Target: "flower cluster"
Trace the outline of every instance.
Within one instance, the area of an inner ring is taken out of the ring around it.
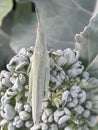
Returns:
[[[32,105],[27,102],[28,92],[29,86],[28,86],[30,67],[30,59],[33,53],[33,49],[32,47],[26,50],[25,48],[21,49],[17,55],[12,58],[7,66],[8,71],[4,70],[0,73],[0,99],[1,97],[0,104],[0,126],[3,130],[6,128],[9,130],[24,129],[27,130],[31,129],[32,130],[92,130],[97,124],[96,116],[98,113],[98,79],[94,78],[95,77],[90,77],[89,73],[85,71],[85,68],[82,63],[79,59],[79,52],[69,49],[65,49],[64,51],[60,50],[55,51],[50,49],[49,53],[50,69],[50,80],[48,93],[48,97],[47,99],[43,99],[42,110],[42,115],[41,115],[39,124],[35,125],[33,124],[32,113]]]

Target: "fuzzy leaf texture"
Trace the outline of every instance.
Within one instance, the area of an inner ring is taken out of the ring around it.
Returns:
[[[98,15],[97,15],[92,19],[90,20],[89,25],[84,28],[84,31],[77,35],[76,36],[76,50],[79,50],[80,52],[80,57],[81,59],[84,63],[86,67],[86,69],[90,74],[90,75],[95,77],[98,78],[98,41],[97,43],[98,39]]]
[[[76,33],[78,33],[83,30],[84,26],[88,23],[89,20],[92,15],[92,10],[93,12],[94,6],[96,1],[92,1],[86,0],[88,1],[82,0],[63,0],[59,1],[55,0],[46,0],[48,1],[42,0],[32,0],[32,2],[34,2],[40,13],[42,9],[44,14],[45,12],[45,16],[43,18],[45,22],[45,35],[48,45],[48,47],[56,49],[61,48],[61,49],[71,47],[69,48],[74,48],[74,37]],[[20,3],[17,3],[17,5],[14,16],[16,19],[14,24],[12,28],[11,47],[16,51],[23,47],[28,47],[35,43],[36,30],[37,26],[36,16],[35,12],[32,12],[31,8],[31,3],[29,2],[25,3],[21,3],[21,0],[20,1]],[[27,3],[30,4],[28,7],[27,4]],[[77,25],[77,30],[76,28]],[[28,11],[29,9],[29,13]]]

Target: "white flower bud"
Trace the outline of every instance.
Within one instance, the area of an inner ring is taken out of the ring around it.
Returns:
[[[64,52],[64,56],[66,59],[66,64],[69,65],[73,64],[74,63],[78,60],[79,56],[79,54],[76,50],[76,53],[69,48],[67,49],[65,49]]]
[[[16,89],[15,91],[14,88],[9,88],[9,90],[8,88],[6,92],[7,94],[7,95],[12,97],[16,95],[17,93]]]
[[[19,113],[20,119],[21,119],[25,121],[29,119],[31,117],[30,114],[24,111],[22,111]]]
[[[88,81],[85,79],[81,79],[80,85],[83,89],[84,88],[87,86],[88,86]]]
[[[38,125],[34,125],[30,130],[38,130],[42,127],[41,126],[39,123]]]
[[[83,117],[88,118],[90,115],[90,111],[88,110],[84,110],[83,115]]]
[[[75,68],[68,70],[67,73],[69,76],[70,77],[71,77],[75,78],[78,74],[77,69],[73,69]]]
[[[29,93],[30,92],[26,91],[25,92],[24,96],[27,98]]]
[[[74,111],[78,113],[76,114],[83,114],[81,113],[85,110],[84,109],[82,106],[78,105],[78,106],[74,108]]]
[[[81,88],[79,86],[73,85],[70,90],[71,91],[76,91],[78,94],[81,90]]]
[[[76,77],[81,74],[84,68],[83,66],[80,68],[73,68],[69,70],[68,70],[67,74],[68,72],[69,77],[75,78]]]
[[[53,118],[53,114],[51,114],[48,119],[48,122],[51,123],[52,123],[54,119]]]
[[[77,98],[78,96],[78,91],[76,90],[72,91],[70,91],[70,93],[73,98]]]
[[[91,101],[87,101],[86,104],[86,108],[90,110],[91,109],[93,105]]]
[[[16,122],[21,118],[19,116],[15,116],[14,121]]]
[[[11,121],[8,125],[8,130],[15,130],[17,128],[14,127],[12,122]]]
[[[82,77],[87,80],[89,79],[89,73],[85,71],[82,73]]]
[[[63,129],[65,130],[72,130],[72,128],[68,126]]]
[[[18,121],[17,119],[16,126],[17,128],[21,128],[24,124],[23,120],[19,119]]]
[[[62,97],[62,101],[63,101],[67,102],[69,94],[69,91],[67,89],[64,93],[63,91]]]
[[[52,124],[49,126],[49,130],[58,130],[58,126],[56,124]]]
[[[0,76],[0,77],[5,78],[10,78],[11,77],[11,73],[5,70],[2,70]]]
[[[33,125],[33,121],[27,121],[26,120],[25,125],[27,128],[31,128]]]
[[[65,114],[71,116],[71,113],[69,109],[65,107],[64,106],[64,110]]]
[[[67,61],[66,60],[62,55],[61,58],[60,56],[57,62],[57,65],[60,66],[65,65],[63,64]]]
[[[8,120],[4,119],[1,120],[0,118],[0,126],[2,126],[9,122]]]
[[[14,109],[10,104],[6,104],[4,107],[4,113],[5,119],[10,120],[12,120],[14,117],[16,113]]]
[[[53,113],[52,109],[48,109],[48,107],[45,111],[47,115],[48,116],[49,116]]]
[[[42,106],[42,108],[43,110],[47,108],[48,106],[48,101],[43,101]]]
[[[63,55],[63,51],[61,50],[57,50],[56,52],[52,52],[52,54],[59,56],[62,56]]]
[[[44,111],[42,115],[42,121],[45,122],[47,121],[47,115],[45,111]]]
[[[18,90],[21,91],[22,91],[23,87],[18,78],[16,78],[16,80],[13,86],[13,88]]]
[[[3,78],[2,81],[2,85],[4,85],[5,87],[9,87],[8,88],[12,86],[12,85],[9,79],[7,78]]]
[[[76,107],[76,106],[78,103],[78,99],[77,98],[73,98],[72,102],[67,103],[67,106],[70,108]]]
[[[11,97],[7,96],[7,94],[5,94],[5,95],[1,97],[1,100],[2,104],[9,104],[10,103]]]
[[[19,112],[18,113],[23,110],[23,103],[21,102],[16,102],[15,109],[15,111]]]
[[[65,78],[65,72],[62,70],[60,73],[61,80],[64,80]]]
[[[80,92],[78,96],[79,100],[80,105],[81,104],[85,102],[86,100],[86,96],[87,98],[86,92],[83,90],[81,90],[81,94]]]
[[[64,115],[64,110],[61,111],[57,109],[54,113],[54,119],[57,123],[59,119],[59,118]]]
[[[66,123],[71,117],[69,115],[65,115],[61,117],[60,116],[58,123],[60,125],[62,125]]]
[[[48,126],[44,123],[40,124],[42,125],[42,130],[48,130]]]
[[[52,83],[56,83],[57,81],[57,80],[54,76],[50,75],[50,80]]]
[[[45,109],[45,110],[42,115],[42,121],[46,123],[48,121],[48,117],[52,114],[53,111],[50,109]]]
[[[91,118],[90,116],[88,123],[90,127],[95,127],[97,123],[96,116],[92,116]]]
[[[24,108],[26,112],[31,112],[32,110],[30,105],[28,104],[26,104],[25,103]]]

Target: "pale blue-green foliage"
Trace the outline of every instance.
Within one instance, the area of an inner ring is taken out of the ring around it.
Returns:
[[[59,48],[68,48],[66,47],[74,48],[74,37],[76,33],[78,33],[83,30],[84,26],[88,24],[89,18],[90,18],[93,11],[96,0],[92,1],[93,0],[63,0],[59,1],[55,0],[46,0],[48,1],[40,0],[35,0],[37,1],[32,1],[34,2],[36,7],[38,8],[39,12],[43,9],[43,12],[45,12],[45,15],[43,16],[43,20],[45,23],[45,33],[49,47],[52,47],[56,49]],[[32,11],[32,4],[31,0],[16,0],[17,2],[13,9],[9,8],[10,11],[5,15],[5,11],[9,9],[5,7],[12,5],[11,0],[9,1],[9,5],[8,5],[7,4],[6,0],[2,0],[1,2],[0,0],[0,8],[4,13],[0,12],[2,16],[6,15],[5,16],[0,23],[2,22],[1,27],[2,31],[9,36],[8,40],[5,35],[3,37],[1,33],[0,34],[0,54],[2,55],[2,59],[0,61],[0,66],[1,70],[3,66],[4,69],[4,66],[14,54],[14,52],[10,49],[12,48],[16,53],[20,48],[24,47],[28,47],[34,45],[36,36],[36,29],[37,25],[36,16],[35,12]],[[9,47],[9,43],[11,43],[11,48]]]
[[[84,26],[87,24],[89,20],[92,15],[93,8],[96,1],[90,1],[72,0],[60,0],[62,1],[54,0],[29,0],[33,2],[34,2],[35,6],[38,10],[40,16],[40,12],[43,12],[42,20],[43,18],[45,36],[48,46],[56,49],[61,48],[65,48],[69,47],[74,48],[74,37],[76,33],[78,33],[83,30]],[[11,47],[16,51],[20,48],[25,47],[23,46],[27,47],[32,45],[35,43],[36,31],[37,22],[36,20],[36,16],[35,12],[33,13],[32,14],[32,10],[25,14],[25,16],[23,15],[23,11],[25,12],[31,9],[31,7],[26,7],[27,3],[22,2],[22,0],[18,0],[16,11],[19,14],[15,13],[15,18],[17,14],[17,16],[16,21],[12,29]],[[28,3],[31,5],[31,4],[29,1]],[[22,5],[21,6],[21,7],[18,6]],[[24,5],[24,9],[23,7]]]
[[[80,52],[80,57],[81,59],[84,63],[87,68],[86,69],[90,74],[90,75],[95,77],[98,78],[98,13],[95,17],[90,20],[89,25],[84,28],[84,31],[77,35],[76,36],[76,50],[79,50]]]
[[[7,66],[8,70],[9,71],[2,71],[0,74],[0,92],[1,90],[0,96],[1,100],[0,101],[0,127],[4,130],[18,130],[23,129],[27,130],[31,128],[31,130],[35,130],[33,129],[40,130],[76,130],[94,130],[94,126],[96,126],[97,122],[96,118],[96,114],[98,114],[98,92],[97,94],[98,86],[98,79],[96,78],[91,77],[88,72],[85,71],[82,62],[79,61],[79,53],[78,53],[74,50],[69,49],[53,51],[49,51],[50,61],[49,63],[50,67],[50,83],[48,92],[48,96],[47,98],[43,100],[42,107],[42,111],[41,115],[40,122],[37,126],[33,124],[32,113],[32,107],[31,102],[27,104],[28,92],[29,86],[28,86],[30,67],[30,57],[32,56],[33,52],[33,48],[27,48],[29,49],[22,48],[17,55],[12,58]],[[61,57],[64,59],[62,63]],[[82,68],[81,72],[77,70],[81,70],[79,68]],[[69,70],[71,70],[71,73],[68,73]],[[68,58],[69,57],[70,62],[67,60]],[[73,69],[75,68],[75,74],[73,70]]]

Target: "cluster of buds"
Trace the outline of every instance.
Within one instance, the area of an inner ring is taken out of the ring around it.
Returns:
[[[0,104],[0,126],[3,130],[3,128],[7,128],[9,130],[20,130],[24,129],[29,130],[27,129],[36,130],[92,130],[97,124],[96,116],[98,113],[98,95],[97,91],[98,85],[98,79],[94,78],[95,77],[90,77],[89,73],[84,70],[84,67],[81,61],[79,61],[79,52],[69,49],[53,51],[49,51],[50,69],[50,80],[49,84],[48,97],[47,99],[43,99],[42,110],[42,115],[41,115],[39,124],[34,125],[33,123],[32,114],[32,104],[27,102],[29,86],[28,86],[30,67],[30,59],[33,53],[33,49],[32,47],[26,50],[25,48],[21,49],[17,55],[12,58],[7,66],[8,71],[3,70],[0,74],[0,99],[1,97]]]

